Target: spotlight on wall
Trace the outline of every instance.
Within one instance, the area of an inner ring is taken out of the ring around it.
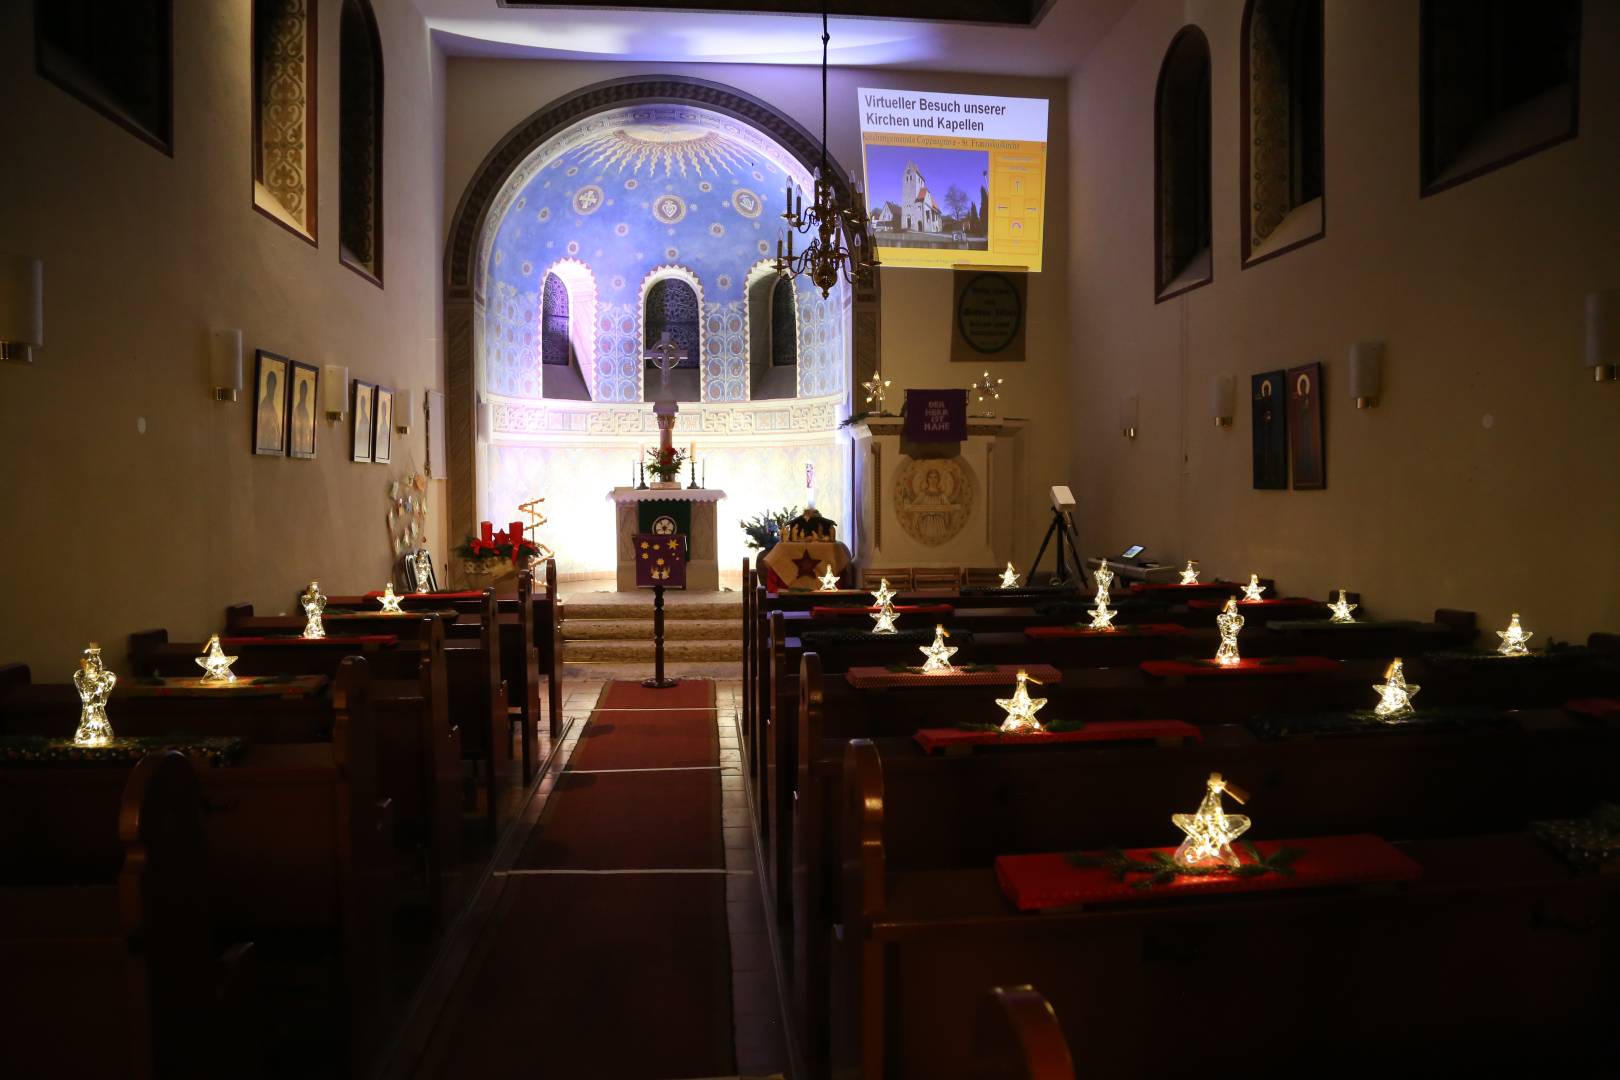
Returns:
[[[1620,289],[1588,293],[1586,300],[1585,365],[1592,370],[1594,381],[1602,382],[1615,380],[1620,366]]]
[[[349,383],[349,370],[347,366],[332,364],[326,364],[323,371],[323,404],[326,417],[329,422],[341,421],[345,417],[348,405]]]
[[[1236,383],[1235,375],[1215,375],[1211,381],[1211,409],[1216,427],[1232,427],[1235,413]]]
[[[236,402],[244,385],[243,344],[242,330],[237,329],[212,331],[210,342],[210,368],[214,399],[223,402]]]
[[[32,350],[43,346],[43,265],[40,259],[24,255],[0,254],[0,360],[24,364],[32,363]]]
[[[1382,358],[1382,342],[1359,342],[1352,345],[1349,352],[1351,391],[1358,409],[1362,409],[1377,406],[1381,393]]]
[[[1132,394],[1125,397],[1122,401],[1121,405],[1120,424],[1123,435],[1129,439],[1135,439],[1139,413],[1139,395]]]
[[[408,388],[402,388],[396,392],[393,408],[393,414],[395,422],[395,429],[398,434],[405,435],[409,434],[414,423],[415,403],[415,392]]]

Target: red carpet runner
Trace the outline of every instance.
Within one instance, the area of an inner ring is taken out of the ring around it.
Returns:
[[[633,1078],[637,1080],[717,1076],[735,1072],[718,745],[713,683],[686,679],[676,688],[652,692],[635,683],[613,682],[606,687],[536,825],[506,879],[497,909],[444,1022],[448,1027],[432,1075]]]

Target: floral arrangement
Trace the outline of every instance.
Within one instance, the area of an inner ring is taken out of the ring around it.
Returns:
[[[521,525],[515,522],[513,527],[494,533],[488,523],[483,523],[483,531],[481,536],[469,536],[464,543],[455,549],[455,554],[463,560],[480,563],[501,560],[510,561],[514,566],[525,567],[541,556],[541,548],[537,543],[525,537]]]
[[[650,449],[646,452],[649,459],[646,469],[661,481],[668,482],[677,478],[685,462],[685,456],[682,450],[672,448],[667,453],[659,449]]]
[[[764,511],[751,518],[743,519],[738,523],[748,538],[745,542],[746,546],[767,553],[780,541],[782,530],[786,524],[799,516],[801,510],[796,506],[776,511]]]

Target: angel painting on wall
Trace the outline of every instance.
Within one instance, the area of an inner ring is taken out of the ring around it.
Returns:
[[[1288,485],[1288,425],[1286,379],[1284,371],[1275,371],[1251,376],[1252,407],[1251,416],[1253,439],[1253,488],[1257,490],[1285,490]]]
[[[1325,460],[1322,395],[1322,366],[1320,361],[1291,369],[1287,372],[1289,427],[1294,490],[1319,490],[1325,488]]]

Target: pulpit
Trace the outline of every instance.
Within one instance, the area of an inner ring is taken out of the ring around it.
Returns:
[[[689,536],[689,555],[686,569],[688,590],[717,591],[719,586],[717,514],[718,502],[726,496],[723,490],[702,488],[667,490],[617,487],[608,496],[616,503],[616,590],[636,591],[636,558],[634,538],[637,534],[684,535]]]

